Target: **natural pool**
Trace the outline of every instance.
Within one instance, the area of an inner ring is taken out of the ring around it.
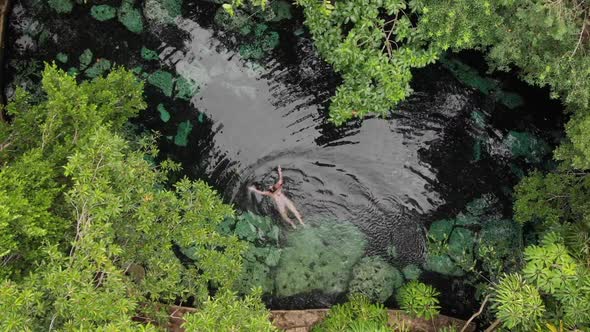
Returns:
[[[146,1],[142,3],[107,1],[104,7],[75,4],[67,14],[68,2],[60,3],[61,13],[39,1],[16,1],[10,22],[7,70],[13,81],[5,90],[9,96],[16,84],[34,89],[42,61],[56,61],[61,67],[84,78],[92,78],[119,64],[132,69],[146,81],[146,96],[150,107],[135,124],[139,130],[153,129],[163,133],[161,147],[165,155],[183,163],[185,175],[207,179],[239,210],[252,212],[225,223],[222,231],[235,233],[252,244],[248,254],[242,291],[255,284],[265,287],[268,303],[275,308],[299,308],[322,307],[341,300],[348,289],[366,291],[373,297],[394,304],[392,294],[404,281],[416,278],[432,283],[444,293],[441,299],[444,308],[454,308],[453,315],[470,313],[473,288],[462,268],[485,263],[474,259],[481,255],[481,243],[503,243],[505,251],[495,254],[507,259],[511,250],[519,250],[521,230],[510,220],[511,187],[529,166],[548,167],[550,149],[560,137],[559,106],[508,76],[485,79],[476,75],[481,71],[477,54],[464,54],[415,73],[413,96],[387,118],[367,118],[336,129],[326,121],[327,103],[339,80],[318,57],[296,11],[287,12],[284,2],[270,22],[255,21],[257,14],[235,26],[222,24],[217,3],[203,2]],[[286,194],[295,202],[309,226],[292,231],[282,223],[270,201],[248,193],[246,188],[253,183],[268,186],[276,180],[276,165],[284,167]],[[469,62],[476,70],[460,64]],[[182,252],[190,257],[190,247]]]

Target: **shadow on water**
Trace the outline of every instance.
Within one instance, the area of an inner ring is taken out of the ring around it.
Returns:
[[[270,200],[250,194],[246,188],[253,184],[266,188],[277,180],[276,166],[283,166],[286,194],[295,202],[305,220],[314,221],[329,219],[350,221],[368,237],[368,255],[384,255],[393,244],[397,250],[396,264],[422,263],[426,252],[425,230],[432,221],[456,214],[470,201],[487,193],[494,193],[503,203],[505,216],[510,217],[511,189],[518,179],[514,166],[526,170],[528,164],[511,160],[504,142],[510,130],[535,132],[554,146],[561,130],[560,104],[548,101],[548,92],[530,88],[511,81],[507,85],[524,97],[524,106],[510,110],[491,98],[463,85],[440,64],[416,71],[412,86],[415,93],[386,118],[372,117],[336,128],[327,122],[328,99],[334,92],[339,79],[315,53],[308,36],[294,36],[288,24],[274,27],[281,32],[281,46],[260,65],[245,60],[227,44],[235,36],[213,28],[212,19],[216,6],[198,1],[184,5],[184,16],[176,18],[175,26],[150,26],[140,35],[132,34],[115,21],[100,23],[89,17],[87,7],[78,7],[68,16],[47,15],[40,18],[51,29],[53,42],[43,46],[26,37],[23,26],[39,19],[27,14],[27,3],[16,3],[12,22],[12,58],[53,59],[58,51],[76,55],[88,47],[98,56],[129,67],[141,65],[147,71],[163,67],[175,74],[198,83],[200,89],[189,102],[167,99],[154,86],[146,85],[146,96],[151,108],[141,117],[138,125],[163,132],[162,152],[172,158],[181,161],[186,175],[206,179],[220,191],[226,200],[241,210],[248,210],[280,220]],[[463,315],[471,309],[462,296],[469,291],[436,273],[426,277],[446,293],[442,300],[456,308],[453,313]],[[287,308],[325,306],[339,297],[308,294],[285,299],[269,299],[273,307]],[[179,124],[187,120],[194,125],[186,147],[174,145],[172,138]],[[143,45],[158,50],[160,61],[155,63],[142,60],[138,51]],[[165,101],[172,114],[170,122],[162,122],[154,106]],[[464,59],[482,64],[481,55],[463,54]],[[553,137],[540,133],[549,129],[556,133]],[[474,120],[474,114],[480,114],[483,122]]]

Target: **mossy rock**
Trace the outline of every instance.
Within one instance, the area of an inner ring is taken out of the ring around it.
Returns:
[[[455,221],[452,219],[445,219],[443,220],[439,220],[432,223],[428,231],[428,237],[435,241],[446,241],[449,237],[453,229]]]
[[[475,237],[472,231],[461,227],[457,227],[452,232],[448,242],[448,255],[457,263],[465,267],[473,265],[474,261],[474,253]]]
[[[323,221],[317,227],[309,226],[295,230],[287,236],[287,243],[283,250],[279,264],[276,270],[276,278],[275,282],[276,294],[280,296],[289,296],[301,293],[316,291],[327,293],[337,293],[344,292],[348,287],[351,269],[360,259],[363,255],[366,242],[364,235],[353,225],[343,221]]]
[[[192,123],[188,120],[185,121],[181,123],[180,123],[177,129],[177,132],[174,138],[174,144],[178,146],[182,146],[184,147],[188,145],[188,138],[190,134],[192,131],[193,127]]]
[[[449,276],[459,277],[465,275],[464,270],[455,264],[448,255],[443,254],[441,255],[429,255],[424,265],[425,270],[436,272],[444,275]]]
[[[101,76],[109,70],[110,70],[111,66],[111,62],[105,59],[101,59],[97,61],[90,67],[85,70],[85,76],[92,79]]]
[[[130,31],[138,34],[142,32],[144,27],[143,20],[140,10],[134,6],[134,0],[123,0],[119,8],[118,13],[118,21],[122,24]]]
[[[89,49],[85,49],[81,55],[79,56],[80,70],[83,70],[87,68],[92,61],[93,57],[93,54],[91,50]]]
[[[97,20],[102,22],[105,21],[110,20],[116,17],[117,13],[117,9],[111,6],[107,5],[95,5],[91,7],[90,13],[93,18]]]
[[[70,13],[73,9],[73,2],[70,0],[48,0],[47,3],[49,7],[59,14],[63,14]]]
[[[142,58],[145,60],[149,61],[154,60],[159,60],[159,54],[156,52],[143,46],[141,49],[140,53]]]
[[[170,24],[174,23],[175,19],[181,15],[182,4],[182,0],[145,0],[143,11],[146,18],[151,22],[159,24]]]
[[[502,143],[509,148],[513,158],[524,158],[527,162],[534,163],[538,163],[547,155],[552,151],[549,146],[545,141],[530,133],[524,132],[510,131]]]
[[[158,70],[149,75],[147,79],[148,83],[160,89],[165,96],[170,97],[172,96],[173,87],[174,83],[174,78],[172,74],[166,71]]]
[[[358,262],[354,267],[352,273],[352,278],[349,284],[349,293],[356,294],[356,293],[364,295],[374,302],[383,303],[393,294],[394,288],[400,287],[403,283],[403,277],[399,270],[389,264],[379,257],[374,256],[372,257],[365,257]]]
[[[175,97],[176,98],[188,101],[190,101],[195,94],[198,90],[198,85],[193,80],[187,79],[181,76],[176,80],[175,91],[176,92]]]
[[[163,104],[162,105],[161,103],[157,105],[157,111],[158,111],[160,115],[160,119],[164,122],[168,122],[171,116],[170,115],[170,114],[166,109]]]
[[[56,56],[56,60],[64,64],[68,62],[68,55],[60,52]]]

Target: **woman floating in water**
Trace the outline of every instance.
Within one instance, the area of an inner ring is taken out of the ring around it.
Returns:
[[[252,186],[248,188],[249,190],[262,195],[269,196],[273,199],[280,215],[286,221],[294,228],[297,228],[292,220],[288,215],[288,211],[291,211],[301,225],[304,225],[300,214],[295,207],[294,203],[283,194],[282,191],[283,183],[282,170],[279,165],[277,169],[278,171],[279,179],[277,183],[272,186],[270,186],[268,191],[261,191]]]

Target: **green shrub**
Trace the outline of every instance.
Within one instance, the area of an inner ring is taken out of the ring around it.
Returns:
[[[520,275],[516,274],[513,274],[502,277],[495,289],[495,296],[493,300],[493,307],[496,313],[497,318],[501,320],[504,326],[509,329],[521,329],[525,330],[530,329],[539,324],[540,320],[543,316],[545,309],[543,302],[537,289],[522,279]]]
[[[436,298],[440,293],[433,288],[432,286],[421,283],[417,281],[411,281],[404,285],[398,292],[397,296],[400,308],[409,314],[415,316],[429,320],[438,316],[440,308],[438,299]]]
[[[255,290],[251,295],[247,295],[243,299],[239,299],[236,294],[229,291],[225,291],[218,295],[213,299],[206,300],[198,311],[184,316],[185,322],[182,326],[188,331],[211,332],[264,332],[279,331],[270,322],[270,312],[265,308],[260,299],[261,294],[261,290]]]
[[[364,331],[369,331],[373,332],[384,331],[391,331],[387,324],[388,318],[386,309],[380,304],[372,304],[370,300],[364,296],[358,294],[356,295],[351,295],[348,302],[334,306],[329,310],[325,319],[321,322],[312,328],[312,332]]]

